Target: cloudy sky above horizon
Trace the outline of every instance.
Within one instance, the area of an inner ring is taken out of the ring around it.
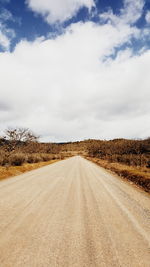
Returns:
[[[0,0],[0,132],[9,127],[27,127],[41,136],[43,141],[55,141],[59,142],[66,141],[81,140],[90,138],[103,139],[126,138],[145,138],[150,136],[150,0],[50,0]]]

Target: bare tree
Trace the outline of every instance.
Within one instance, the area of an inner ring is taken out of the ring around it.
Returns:
[[[39,138],[40,137],[36,135],[31,131],[27,128],[9,128],[5,130],[4,134],[4,138],[9,141],[9,146],[8,150],[10,151],[14,150],[17,145],[30,143],[33,142],[37,142]]]

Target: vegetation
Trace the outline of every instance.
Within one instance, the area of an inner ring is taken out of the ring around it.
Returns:
[[[150,191],[150,138],[143,140],[135,140],[117,139],[108,141],[98,140],[87,140],[79,142],[68,143],[60,144],[60,150],[66,153],[68,151],[73,154],[77,154],[82,155],[103,167],[112,171],[116,173],[123,178],[127,179],[139,186],[143,187],[146,191]]]
[[[28,129],[24,128],[10,128],[5,130],[4,135],[4,136],[0,138],[0,166],[4,167],[17,166],[21,166],[25,164],[33,164],[43,162],[47,162],[59,159],[63,159],[64,157],[62,153],[60,153],[60,149],[59,145],[55,144],[45,143],[39,143],[38,140],[40,138]]]
[[[9,177],[21,174],[25,172],[29,171],[45,166],[53,163],[57,161],[58,160],[50,160],[50,161],[34,163],[24,163],[23,165],[19,166],[0,166],[0,180],[2,180]]]
[[[150,168],[150,138],[149,138],[145,140],[131,140],[119,139],[108,141],[104,141],[94,142],[89,145],[88,150],[88,155],[94,157],[107,160],[110,162],[116,162],[123,163],[130,166],[140,166],[140,167],[144,166],[148,168]]]
[[[89,144],[88,149],[88,153],[89,159],[103,167],[112,171],[113,171],[122,177],[129,180],[139,186],[145,189],[146,191],[150,192],[150,138],[144,140],[131,140],[119,139],[108,141],[93,141]]]
[[[114,171],[121,176],[128,179],[137,184],[143,187],[148,191],[150,190],[150,138],[143,140],[135,140],[117,139],[108,141],[96,140],[87,140],[78,142],[58,143],[41,143],[38,141],[39,137],[28,129],[24,128],[14,128],[12,129],[7,129],[4,134],[4,136],[0,138],[0,166],[7,168],[11,166],[21,166],[26,164],[30,165],[35,164],[37,165],[42,162],[49,162],[54,160],[63,159],[75,155],[81,155],[87,157],[91,160],[108,169]]]
[[[0,180],[12,176],[17,175],[26,171],[29,171],[52,163],[56,161],[64,158],[71,155],[69,153],[67,154],[61,153],[60,148],[58,144],[48,143],[42,143],[38,142],[39,137],[32,132],[28,129],[24,128],[10,128],[4,131],[4,135],[0,139]]]

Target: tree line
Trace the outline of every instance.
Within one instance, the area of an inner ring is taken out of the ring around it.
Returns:
[[[118,139],[107,141],[93,141],[89,144],[88,148],[88,152],[89,156],[105,159],[111,162],[117,162],[124,163],[128,165],[141,166],[150,167],[150,138],[148,138],[144,140],[136,140]]]
[[[85,155],[106,160],[110,162],[116,162],[123,163],[130,166],[142,166],[150,168],[150,138],[143,140],[139,140],[117,139],[108,141],[104,140],[93,140],[91,139],[82,141],[62,143],[47,143],[39,142],[40,137],[27,128],[19,128],[9,128],[5,130],[3,135],[0,139],[0,165],[4,166],[8,164],[13,165],[20,165],[25,162],[32,163],[40,161],[46,161],[50,159],[61,158],[72,155],[76,154]]]

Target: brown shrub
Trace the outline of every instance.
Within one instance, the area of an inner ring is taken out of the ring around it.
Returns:
[[[41,161],[42,161],[40,155],[36,154],[31,154],[27,155],[27,163],[37,163]]]
[[[8,164],[8,155],[5,151],[1,150],[0,153],[0,166],[6,166],[4,165]]]
[[[145,190],[145,191],[150,192],[150,176],[149,169],[144,167],[136,167],[128,166],[124,164],[118,163],[110,163],[109,161],[91,157],[85,157],[88,159],[104,168],[112,171],[119,175],[120,177],[124,178],[141,187]]]
[[[21,153],[14,154],[14,153],[10,155],[8,159],[8,161],[9,165],[16,166],[20,166],[24,163],[27,162],[27,156],[25,154]]]

